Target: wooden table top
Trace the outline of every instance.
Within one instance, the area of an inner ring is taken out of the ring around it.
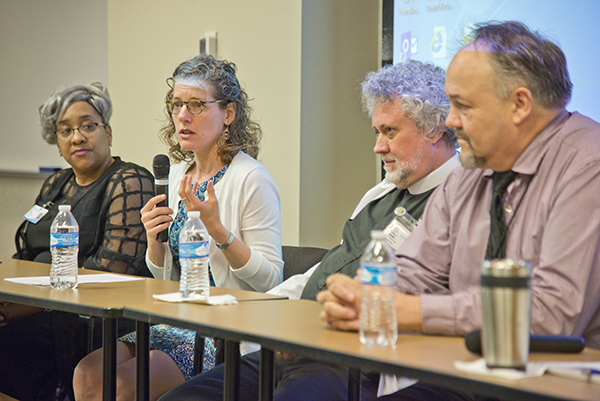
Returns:
[[[107,283],[93,283],[79,284],[75,290],[55,290],[48,286],[42,286],[23,284],[5,281],[4,278],[45,276],[49,276],[49,265],[47,264],[16,260],[8,258],[0,258],[0,292],[3,300],[69,312],[92,315],[102,317],[119,317],[122,313],[122,309],[128,305],[163,303],[153,299],[151,295],[179,292],[179,282],[144,278],[134,281]],[[234,295],[241,302],[252,300],[273,299],[280,299],[280,297],[262,293],[212,287],[211,295],[229,294]],[[98,271],[85,269],[79,269],[79,275],[103,273]]]
[[[557,399],[600,400],[600,385],[571,380],[549,375],[537,378],[511,380],[488,376],[478,376],[458,371],[453,365],[453,361],[473,361],[481,357],[468,351],[463,337],[430,336],[415,334],[400,334],[395,349],[366,347],[359,342],[358,333],[327,330],[319,319],[321,307],[317,302],[302,300],[286,300],[272,301],[267,300],[260,302],[250,302],[232,306],[215,307],[199,305],[186,305],[183,309],[166,303],[133,306],[133,310],[126,306],[124,316],[153,323],[162,322],[197,330],[204,335],[220,337],[235,341],[244,340],[258,342],[267,348],[291,352],[308,357],[357,368],[386,372],[417,378],[439,385],[455,388],[475,388],[484,393],[509,400],[518,399]],[[560,354],[530,353],[530,361],[600,361],[600,351],[586,348],[582,354]]]
[[[357,368],[368,369],[402,375],[453,388],[475,389],[479,392],[508,400],[524,399],[600,400],[600,385],[546,375],[542,377],[513,380],[463,373],[454,368],[453,361],[472,361],[480,358],[466,350],[463,338],[401,333],[395,348],[368,348],[359,342],[357,333],[326,330],[318,317],[322,307],[314,301],[298,300],[282,300],[259,293],[214,288],[214,293],[231,293],[241,301],[237,305],[213,306],[184,303],[167,303],[153,299],[151,295],[178,291],[178,283],[154,279],[117,283],[80,285],[77,289],[58,291],[51,288],[5,282],[5,277],[48,275],[48,265],[0,258],[0,299],[37,305],[47,303],[61,306],[65,311],[84,309],[110,311],[113,307],[124,316],[151,323],[161,322],[195,330],[203,335],[219,337],[234,341],[253,341],[273,350],[289,351],[304,356]],[[600,361],[600,351],[586,348],[582,354],[560,354],[530,353],[530,361]],[[81,274],[98,273],[94,271],[81,271]],[[260,302],[243,302],[255,299]]]

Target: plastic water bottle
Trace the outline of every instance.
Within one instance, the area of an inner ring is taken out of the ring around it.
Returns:
[[[367,346],[395,346],[398,334],[395,306],[395,299],[397,279],[397,271],[393,253],[390,247],[386,242],[386,235],[383,231],[373,230],[371,234],[371,241],[368,245],[360,261],[360,275],[362,300],[360,316],[360,341]]]
[[[192,296],[199,296],[205,298],[209,297],[210,286],[208,270],[209,256],[209,236],[207,231],[200,219],[200,211],[190,211],[186,221],[180,233],[179,240],[179,258],[181,267],[180,284],[180,293],[183,299]]]
[[[79,228],[77,222],[72,214],[70,205],[59,205],[59,211],[52,223],[51,228],[50,242],[52,258],[50,274],[50,282],[53,289],[72,289],[77,287],[78,281],[78,260]]]

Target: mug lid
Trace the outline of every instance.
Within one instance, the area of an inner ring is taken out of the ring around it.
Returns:
[[[481,270],[481,276],[507,277],[529,277],[531,273],[531,264],[522,260],[502,259],[495,259],[491,260],[486,260],[482,263]]]

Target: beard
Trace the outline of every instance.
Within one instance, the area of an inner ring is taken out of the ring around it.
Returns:
[[[475,154],[471,144],[470,138],[464,134],[464,131],[459,129],[455,129],[455,133],[457,137],[461,139],[467,143],[467,148],[461,148],[459,155],[459,160],[464,168],[469,169],[479,168],[484,165],[485,159]]]
[[[392,171],[387,167],[384,168],[386,172],[385,177],[386,180],[391,183],[397,185],[406,181],[408,177],[410,177],[414,172],[414,170],[401,167],[401,166],[397,165],[396,169]]]
[[[393,160],[395,163],[395,169],[384,166],[384,170],[386,171],[385,178],[386,180],[400,188],[405,188],[409,186],[405,184],[411,176],[419,169],[424,153],[424,147],[419,147],[413,154],[410,159],[400,162],[393,156]]]

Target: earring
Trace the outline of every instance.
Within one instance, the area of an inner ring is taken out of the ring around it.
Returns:
[[[230,139],[229,138],[229,132],[228,127],[226,127],[222,134],[223,138],[226,140]]]

